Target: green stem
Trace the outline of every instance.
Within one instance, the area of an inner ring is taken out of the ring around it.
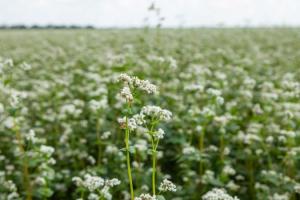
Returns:
[[[84,190],[82,188],[81,193],[81,199],[84,199]]]
[[[247,161],[247,166],[249,174],[249,189],[251,197],[251,199],[255,199],[255,189],[254,185],[255,183],[254,176],[254,172],[253,159],[250,155],[250,159],[249,157]]]
[[[203,172],[203,159],[202,161],[203,156],[202,158],[203,154],[202,156],[204,149],[204,141],[205,131],[204,128],[200,136],[199,141],[199,148],[201,155],[200,162],[199,171],[199,175],[202,176]]]
[[[126,152],[127,168],[129,181],[131,197],[131,200],[134,200],[133,182],[132,179],[131,167],[130,164],[131,164],[130,159],[129,142],[129,134],[128,123],[128,119],[126,116],[126,125],[125,136],[126,134],[125,138]]]
[[[220,144],[220,158],[221,164],[223,164],[224,158],[224,135],[225,134],[221,133]]]
[[[157,155],[156,148],[154,143],[154,139],[152,135],[152,186],[153,196],[157,195],[156,194],[156,153]]]
[[[159,139],[155,139],[154,134],[153,136],[153,131],[155,127],[156,123],[158,123],[159,122],[151,118],[151,127],[149,132],[151,136],[152,150],[152,188],[153,196],[157,195],[156,194],[156,164],[157,154],[157,150],[156,152],[159,143]]]
[[[98,119],[97,118],[96,129],[97,140],[98,148],[98,153],[97,164],[100,165],[101,161],[101,146],[100,131],[100,124]]]
[[[23,144],[21,134],[19,128],[16,123],[15,121],[14,123],[14,127],[16,134],[16,138],[18,142],[19,149],[22,154],[23,158],[23,182],[24,186],[26,189],[26,200],[32,200],[32,188],[30,180],[30,176],[28,166],[28,162],[25,154],[25,150]]]

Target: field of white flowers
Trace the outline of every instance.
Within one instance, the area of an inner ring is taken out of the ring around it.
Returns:
[[[160,30],[138,29],[134,30],[28,30],[0,31],[0,200],[191,200],[298,200],[300,196],[300,29],[210,29]]]

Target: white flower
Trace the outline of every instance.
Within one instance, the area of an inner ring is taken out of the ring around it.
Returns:
[[[30,129],[29,133],[25,135],[25,139],[28,141],[33,142],[31,143],[36,143],[37,139],[35,136],[35,134],[34,130]]]
[[[121,181],[115,178],[108,180],[104,180],[103,178],[96,176],[91,176],[90,174],[86,174],[84,177],[84,180],[83,180],[79,177],[73,177],[72,180],[78,187],[83,187],[89,190],[91,193],[88,198],[89,199],[99,199],[99,196],[92,192],[98,191],[106,200],[110,200],[112,199],[112,195],[108,192],[110,188],[120,184],[122,182]]]
[[[144,118],[144,115],[142,114],[135,114],[133,117],[134,121],[135,119],[136,124],[140,126],[144,124],[146,122]]]
[[[171,119],[172,115],[173,114],[169,111],[165,109],[163,109],[158,106],[157,106],[147,105],[149,106],[144,106],[142,109],[141,114],[143,114],[147,116],[156,118],[160,120],[167,121],[169,121]]]
[[[215,111],[208,107],[204,107],[200,112],[201,115],[202,113],[202,115],[210,117],[215,115]]]
[[[72,180],[72,182],[74,182],[76,186],[81,187],[79,186],[83,186],[83,180],[79,177],[73,177]]]
[[[202,92],[204,90],[204,86],[199,84],[193,84],[185,86],[184,90],[189,91],[198,91]]]
[[[226,186],[229,190],[236,191],[241,187],[233,182],[235,181],[229,181],[226,185]]]
[[[12,200],[18,198],[19,198],[19,194],[17,192],[13,192],[11,193],[7,196],[7,200]]]
[[[92,99],[89,103],[89,106],[92,111],[97,111],[97,110],[105,108],[107,106],[107,102],[108,101],[104,100],[97,101],[93,99],[93,101]]]
[[[166,179],[165,178],[161,184],[160,183],[159,189],[160,191],[165,192],[167,191],[176,192],[177,188],[176,190],[176,185],[174,184],[170,181]]]
[[[149,94],[156,94],[157,92],[157,87],[153,84],[152,84],[147,80],[141,80],[136,77],[133,78],[134,82],[133,84],[138,88],[141,90],[142,90],[148,93]]]
[[[214,189],[206,193],[202,198],[202,200],[240,200],[236,197],[232,197],[223,190],[222,189],[214,188]]]
[[[46,180],[42,177],[38,177],[33,181],[38,185],[42,186],[46,185]]]
[[[223,173],[229,175],[235,175],[236,171],[229,165],[226,165],[223,169]]]
[[[137,140],[136,144],[133,146],[139,151],[146,151],[148,149],[147,145],[147,141],[142,139],[138,139],[140,140]]]
[[[4,126],[10,129],[13,128],[14,124],[14,118],[10,117],[8,117],[4,122]]]
[[[191,146],[187,146],[183,148],[182,153],[185,155],[190,155],[195,153],[196,151],[197,150],[193,147]]]
[[[107,145],[105,149],[105,153],[110,154],[114,154],[118,153],[119,150],[116,146],[112,145]]]
[[[103,199],[110,200],[112,199],[112,196],[109,191],[110,187],[106,186],[105,185],[101,191],[100,190],[101,195],[105,198]]]
[[[72,104],[65,104],[67,105],[63,105],[61,108],[61,112],[64,113],[72,114],[75,113],[76,109],[76,106]]]
[[[44,145],[43,144],[40,148],[40,152],[46,154],[44,155],[50,156],[54,153],[55,149],[52,147]]]
[[[119,83],[121,81],[125,83],[130,84],[132,82],[132,78],[128,75],[126,74],[120,74],[118,78]]]
[[[142,194],[138,197],[135,197],[135,200],[157,200],[155,196],[151,196],[150,194]]]
[[[94,193],[90,193],[88,197],[88,200],[98,200],[99,198],[99,196],[98,195]]]
[[[164,130],[160,128],[159,128],[157,132],[155,133],[155,137],[159,139],[163,139],[165,134]]]
[[[219,95],[216,99],[217,104],[219,105],[223,105],[224,103],[224,98],[220,96]]]
[[[123,87],[120,93],[121,97],[124,97],[122,98],[126,99],[127,102],[129,102],[133,101],[133,96],[129,87],[125,86],[126,87]]]
[[[118,185],[122,182],[118,179],[114,178],[113,179],[107,180],[105,181],[105,185],[109,187],[113,187]]]
[[[5,187],[6,188],[10,191],[12,192],[17,191],[17,188],[14,182],[10,180],[9,180],[7,181],[6,181],[4,185]]]
[[[88,156],[87,160],[93,165],[97,162],[96,161],[94,157],[92,156]]]
[[[294,191],[299,194],[300,194],[300,184],[298,182],[294,187]]]
[[[211,88],[210,87],[207,91],[207,92],[209,95],[217,97],[221,95],[222,94],[220,90],[215,89]]]
[[[137,77],[130,77],[130,76],[126,74],[122,74],[118,77],[118,81],[121,81],[127,85],[127,86],[124,87],[130,86],[134,87],[146,92],[146,93],[151,94],[156,94],[157,92],[157,87],[153,84],[151,83],[147,80],[142,80]],[[124,89],[128,91],[123,91],[125,92],[124,95],[129,94],[128,89]],[[126,97],[131,97],[129,96],[128,96]]]
[[[133,118],[127,118],[127,119],[126,121],[126,117],[122,117],[124,118],[119,118],[118,121],[121,127],[121,128],[125,129],[127,127],[132,131],[136,129],[138,125],[137,124],[135,119]],[[127,120],[127,125],[126,123]]]
[[[0,103],[0,114],[4,113],[4,107],[2,103]]]
[[[111,133],[110,131],[105,131],[107,132],[103,132],[102,136],[101,134],[101,139],[108,139],[110,137]]]
[[[270,200],[289,200],[290,198],[289,199],[289,194],[287,193],[281,194],[275,193],[274,195],[270,197]]]
[[[86,188],[91,192],[96,191],[94,190],[100,189],[100,187],[104,186],[104,179],[100,177],[94,176],[92,176],[88,174],[86,174],[84,178],[85,178],[82,184],[85,188]]]
[[[17,90],[12,90],[10,93],[10,104],[13,108],[14,107],[20,106],[19,105],[22,99],[26,98],[27,96],[28,95],[24,92],[16,91]]]
[[[54,158],[50,158],[47,162],[48,164],[52,165],[56,164],[56,160]]]
[[[133,118],[129,118],[128,121],[128,128],[131,130],[135,130],[137,128],[137,124],[135,119]]]

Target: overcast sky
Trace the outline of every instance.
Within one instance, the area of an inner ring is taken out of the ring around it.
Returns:
[[[153,16],[148,13],[147,8],[152,1],[150,0],[0,0],[0,24],[10,25],[11,24],[28,24],[26,25],[38,24],[42,25],[49,24],[60,24],[93,25],[99,27],[131,27],[142,26],[145,22],[145,18],[150,16],[153,22]],[[300,26],[300,0],[156,0],[157,4],[161,9],[161,15],[165,17],[164,26],[214,26],[220,24],[224,24],[228,26],[243,25],[261,26],[266,25],[270,26],[275,25],[281,25]]]

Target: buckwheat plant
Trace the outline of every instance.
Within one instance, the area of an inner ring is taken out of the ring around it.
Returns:
[[[50,188],[49,184],[54,178],[54,171],[52,167],[56,162],[52,155],[54,152],[54,148],[46,145],[45,146],[46,140],[37,138],[34,129],[27,130],[23,124],[25,120],[22,115],[24,114],[26,107],[23,101],[25,101],[28,93],[15,89],[13,84],[11,84],[14,80],[14,73],[18,70],[30,70],[30,66],[28,63],[24,69],[24,64],[16,67],[11,59],[6,59],[0,64],[1,80],[0,86],[1,93],[6,95],[6,98],[2,99],[0,104],[1,110],[1,117],[4,122],[5,130],[15,135],[13,141],[16,145],[12,151],[16,159],[15,163],[21,167],[21,173],[16,173],[15,177],[8,173],[7,176],[17,179],[21,179],[22,184],[22,188],[18,193],[13,181],[9,180],[3,183],[7,184],[7,188],[11,193],[7,195],[6,199],[15,199],[20,198],[28,200],[35,198],[39,198],[46,199],[52,196],[53,192]],[[14,169],[14,165],[10,165],[10,168]],[[2,179],[5,180],[5,175]],[[8,162],[14,162],[6,160]]]
[[[147,130],[145,131],[150,137],[151,142],[152,162],[152,196],[155,197],[156,195],[156,170],[157,150],[160,140],[164,138],[165,133],[163,129],[157,127],[160,122],[168,121],[171,119],[172,113],[165,109],[163,109],[158,106],[148,105],[142,107],[140,112],[135,114],[132,113],[132,106],[135,101],[141,102],[139,98],[135,98],[135,94],[139,91],[142,91],[148,94],[157,94],[157,87],[148,81],[146,80],[142,80],[136,77],[132,77],[125,74],[121,74],[118,80],[123,82],[124,86],[121,90],[120,95],[126,100],[127,108],[126,116],[118,120],[120,124],[125,131],[125,139],[127,164],[128,172],[128,176],[130,185],[131,199],[134,200],[134,195],[131,171],[129,139],[130,133],[134,132],[138,127],[142,127]],[[145,199],[145,197],[141,197],[139,198]]]

